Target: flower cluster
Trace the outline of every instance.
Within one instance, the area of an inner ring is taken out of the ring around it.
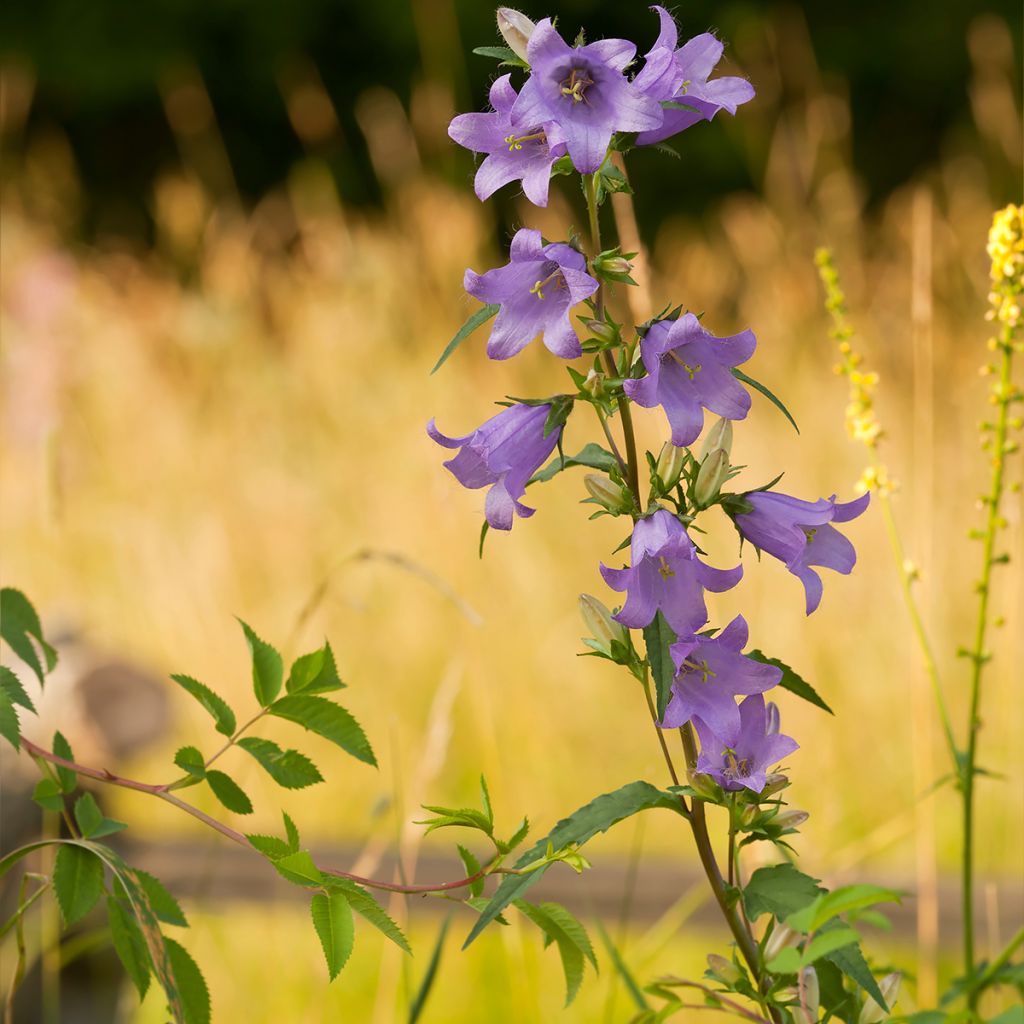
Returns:
[[[510,359],[540,336],[550,353],[567,361],[592,353],[595,362],[587,374],[569,367],[576,393],[515,402],[464,437],[447,437],[431,422],[427,431],[437,443],[460,451],[444,464],[466,488],[488,488],[484,510],[488,526],[503,531],[535,511],[521,502],[527,488],[574,464],[591,467],[585,486],[598,514],[632,518],[629,566],[599,566],[606,584],[625,599],[614,614],[589,595],[582,604],[593,653],[628,666],[640,679],[655,671],[660,726],[684,729],[702,741],[695,769],[728,790],[762,790],[767,770],[798,746],[779,732],[778,711],[763,698],[784,676],[780,668],[745,652],[748,624],[740,615],[719,632],[710,627],[706,595],[737,586],[744,569],[712,567],[691,536],[695,517],[719,505],[732,519],[742,539],[783,562],[804,585],[808,615],[822,599],[821,566],[849,574],[856,560],[852,545],[835,527],[862,513],[869,496],[843,504],[833,498],[808,501],[762,489],[729,495],[721,490],[738,471],[729,464],[732,426],[751,410],[750,378],[737,368],[753,358],[757,342],[751,330],[717,337],[691,311],[666,311],[637,329],[631,342],[605,307],[610,284],[630,284],[630,254],[600,247],[599,210],[603,195],[625,182],[610,155],[656,143],[751,100],[755,91],[742,77],[711,77],[724,49],[708,32],[679,45],[677,27],[665,8],[655,7],[661,31],[637,70],[635,44],[618,38],[567,44],[549,18],[535,24],[517,11],[498,10],[498,26],[510,48],[505,62],[520,65],[526,77],[517,88],[512,73],[499,76],[490,89],[490,111],[455,116],[448,132],[457,143],[484,156],[475,176],[476,193],[484,200],[505,184],[517,181],[532,204],[546,206],[552,176],[575,169],[581,176],[591,224],[591,251],[584,254],[577,241],[550,241],[528,226],[515,232],[507,264],[481,273],[467,269],[463,289],[485,305],[453,340],[453,345],[494,315],[486,350],[492,360]],[[671,437],[657,460],[649,452],[650,491],[641,493],[640,470],[628,408],[661,409]],[[590,443],[575,457],[561,455],[567,419],[577,405],[596,410],[608,446]],[[698,457],[689,449],[704,432],[705,410],[718,417]],[[648,655],[640,662],[630,637],[633,630],[644,631]],[[656,671],[648,630],[667,640]],[[608,421],[621,418],[625,456],[614,441]],[[573,312],[582,306],[586,335],[574,326]],[[540,472],[557,448],[561,457]]]

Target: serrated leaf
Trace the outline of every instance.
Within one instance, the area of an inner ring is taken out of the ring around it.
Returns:
[[[33,800],[44,809],[49,811],[58,812],[63,808],[63,797],[60,787],[56,781],[47,777],[42,779],[36,784],[33,794]]]
[[[558,947],[563,967],[567,992],[565,1006],[571,1005],[582,982],[584,967],[584,957],[590,960],[596,970],[597,966],[595,954],[584,928],[576,918],[557,903],[545,903],[535,906],[523,900],[516,900],[513,905],[545,932],[546,944],[554,942]]]
[[[298,830],[290,816],[286,812],[282,812],[287,841],[289,845],[290,850],[294,852],[298,851],[300,844],[300,838]]]
[[[731,367],[731,373],[735,378],[758,391],[772,402],[782,413],[790,423],[799,435],[800,431],[795,420],[781,400],[767,387],[744,373],[736,367]]]
[[[487,304],[470,316],[448,344],[430,373],[435,374],[440,368],[463,342],[479,327],[497,314],[500,308],[500,304]]]
[[[665,619],[660,609],[651,623],[643,629],[643,633],[647,651],[647,657],[655,683],[657,712],[659,721],[663,720],[672,692],[672,685],[675,675],[675,666],[670,655],[670,646],[678,638]]]
[[[488,787],[485,776],[482,773],[480,777],[481,801],[481,805],[487,821],[493,831],[493,811]]]
[[[350,956],[354,945],[354,925],[351,908],[344,894],[336,889],[327,894],[319,892],[312,897],[311,914],[314,926],[320,940],[327,964],[330,980],[334,980]]]
[[[52,879],[57,900],[65,926],[69,927],[88,914],[100,899],[103,889],[103,864],[92,852],[78,845],[63,845],[58,848],[55,860]]]
[[[817,880],[801,872],[791,864],[786,863],[757,869],[751,876],[742,894],[748,918],[753,921],[764,913],[770,913],[780,920],[810,904],[824,891],[818,884]]]
[[[427,825],[426,834],[443,827],[463,827],[480,830],[490,836],[493,826],[484,813],[472,808],[465,808],[455,809],[436,806],[424,805],[424,809],[439,816],[435,818],[415,821],[414,824]]]
[[[516,831],[504,845],[506,849],[511,850],[517,846],[525,839],[529,832],[530,828],[530,824],[528,818],[524,816],[523,820]]]
[[[826,954],[825,959],[835,965],[845,975],[851,979],[882,1007],[887,1009],[887,1003],[858,944],[850,944]],[[827,932],[831,929],[844,927],[836,920],[825,925],[821,931]]]
[[[607,952],[617,972],[622,980],[636,1007],[639,1011],[649,1010],[650,1007],[640,987],[616,945],[599,919],[597,919],[596,925]]]
[[[44,639],[39,618],[33,606],[21,591],[5,586],[0,591],[0,635],[23,662],[31,668],[42,687],[46,675],[57,665],[57,652]],[[36,645],[42,653],[41,661]]]
[[[308,851],[302,850],[288,855],[274,862],[274,866],[282,876],[296,884],[320,886],[323,882],[323,877]]]
[[[205,759],[200,751],[195,746],[186,746],[179,749],[174,755],[174,763],[192,777],[201,780],[206,777]]]
[[[144,998],[149,987],[151,975],[150,959],[144,937],[133,915],[113,896],[107,896],[108,921],[112,944],[126,972],[138,991],[140,999]]]
[[[322,648],[300,657],[292,664],[286,684],[286,692],[291,693],[309,693],[314,694],[334,691],[345,687],[338,674],[334,657],[329,642],[325,642]]]
[[[280,692],[283,681],[283,662],[280,654],[274,647],[260,639],[247,623],[239,619],[241,624],[251,653],[253,686],[256,697],[261,707],[265,707],[273,702]]]
[[[20,750],[20,721],[12,700],[5,688],[0,688],[0,733],[16,750]]]
[[[578,466],[582,466],[607,472],[618,467],[617,459],[611,453],[596,443],[589,443],[574,456],[556,457],[543,468],[535,473],[528,482],[527,486],[534,483],[549,481],[560,472]]]
[[[480,872],[481,868],[480,864],[474,854],[461,844],[457,844],[457,850],[464,867],[467,877],[471,877]],[[468,886],[468,890],[471,896],[475,897],[483,895],[484,881],[482,877],[477,879]]]
[[[482,914],[487,908],[490,902],[489,898],[485,896],[471,896],[463,901],[465,905],[476,911],[478,914]],[[493,920],[496,924],[507,926],[509,922],[500,912]]]
[[[325,875],[322,880],[328,888],[343,891],[352,909],[398,946],[405,952],[411,954],[412,950],[405,936],[399,927],[372,895],[364,888],[351,880]]]
[[[802,967],[807,966],[841,948],[858,942],[860,935],[851,928],[845,926],[814,936],[801,952],[793,947],[785,948],[765,965],[769,970],[776,973],[794,973]]]
[[[169,677],[198,701],[210,714],[214,718],[216,731],[226,736],[231,736],[236,728],[236,717],[234,712],[228,704],[217,694],[204,684],[187,675],[181,674],[173,674]]]
[[[377,762],[367,739],[360,725],[348,711],[326,698],[303,694],[283,696],[269,707],[270,714],[294,722],[334,743],[357,759],[374,766]]]
[[[135,868],[133,874],[137,883],[144,893],[151,908],[157,919],[164,923],[182,927],[188,927],[187,920],[177,900],[155,876],[143,870]]]
[[[794,930],[806,933],[816,932],[828,921],[842,914],[873,906],[885,902],[899,902],[902,896],[898,891],[870,884],[858,884],[841,887],[833,891],[821,894],[812,903],[789,916],[785,923]]]
[[[167,953],[183,1011],[185,1024],[210,1024],[211,1013],[209,992],[200,969],[186,949],[173,939],[165,938]]]
[[[36,710],[17,675],[8,666],[0,666],[0,691],[5,692],[12,704],[19,705],[35,714]]]
[[[286,842],[278,837],[258,834],[247,834],[246,838],[254,848],[264,856],[272,860],[278,860],[293,852]]]
[[[595,835],[606,830],[625,818],[644,810],[660,807],[681,813],[679,799],[643,781],[635,781],[612,792],[601,795],[557,823],[555,827],[517,860],[514,867],[523,868],[542,858],[549,845],[554,849],[561,849],[570,844],[583,845]],[[542,867],[522,875],[506,875],[465,941],[463,949],[469,945],[500,912],[540,879],[548,868]]]
[[[252,814],[253,808],[251,801],[242,789],[224,772],[217,770],[208,770],[206,780],[217,798],[227,809],[239,814]]]
[[[817,693],[814,688],[785,663],[778,659],[767,656],[762,651],[755,649],[747,652],[746,656],[761,663],[771,665],[781,670],[783,674],[778,684],[781,688],[793,693],[830,714],[834,714],[831,708]]]
[[[74,815],[83,837],[87,839],[103,838],[127,828],[127,824],[116,820],[106,818],[99,807],[91,793],[85,793],[76,800],[74,808]]]
[[[77,775],[75,771],[61,765],[54,765],[61,789],[64,794],[71,794],[77,786]],[[54,735],[52,750],[54,754],[68,761],[73,761],[74,757],[71,746],[61,732],[57,731]]]
[[[242,737],[236,744],[253,756],[257,761],[280,786],[289,789],[299,789],[307,787],[323,780],[322,775],[310,759],[294,749],[285,750],[272,741],[255,737]]]

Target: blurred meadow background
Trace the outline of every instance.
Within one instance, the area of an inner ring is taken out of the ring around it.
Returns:
[[[460,289],[464,267],[490,268],[518,224],[558,237],[585,221],[577,186],[561,178],[545,212],[507,191],[485,206],[471,192],[473,159],[446,137],[453,113],[483,108],[494,63],[468,51],[498,42],[489,5],[462,0],[151,3],[8,3],[0,16],[2,102],[0,532],[3,583],[24,589],[58,638],[64,664],[43,706],[42,743],[60,726],[83,761],[160,782],[180,744],[210,738],[208,718],[165,677],[183,671],[216,687],[241,711],[252,697],[239,615],[290,656],[330,638],[353,710],[376,747],[379,772],[341,756],[323,740],[306,742],[328,781],[288,798],[305,838],[343,868],[423,879],[457,876],[453,838],[411,825],[420,803],[471,804],[483,769],[506,832],[526,813],[539,834],[590,797],[636,778],[667,782],[640,691],[609,665],[580,657],[579,592],[611,600],[597,573],[625,532],[610,518],[588,525],[578,470],[531,493],[539,514],[477,550],[484,494],[459,488],[423,428],[432,414],[446,433],[465,434],[505,395],[548,394],[565,387],[564,371],[536,344],[511,363],[489,364],[477,335],[432,377],[436,356],[476,304]],[[727,44],[725,69],[752,79],[756,101],[678,138],[682,160],[642,150],[627,157],[637,204],[616,201],[613,220],[627,249],[644,236],[638,288],[617,290],[612,307],[633,323],[678,300],[721,335],[752,327],[760,344],[748,371],[781,395],[801,425],[800,436],[761,398],[736,433],[734,457],[755,487],[785,469],[788,492],[852,498],[866,455],[844,432],[845,381],[837,377],[813,250],[833,246],[866,367],[880,372],[878,415],[888,434],[881,456],[900,485],[894,499],[956,723],[966,719],[966,664],[954,655],[972,629],[980,551],[966,539],[987,474],[976,431],[986,407],[986,234],[993,209],[1021,199],[1021,11],[1018,3],[811,4],[694,0],[676,11],[683,37],[714,27]],[[828,577],[821,611],[805,620],[800,583],[768,559],[711,607],[714,622],[744,611],[754,645],[794,665],[835,708],[836,719],[783,694],[786,729],[800,740],[790,801],[811,813],[799,848],[801,868],[833,882],[891,882],[912,892],[893,932],[868,937],[877,959],[913,975],[901,1010],[928,1003],[956,971],[959,822],[951,790],[930,788],[948,767],[877,507],[849,527],[860,561],[852,578]],[[418,954],[410,960],[361,927],[351,964],[329,988],[306,906],[277,888],[268,870],[165,806],[122,791],[102,793],[108,813],[128,821],[139,856],[183,898],[194,927],[181,936],[207,971],[217,1021],[404,1021],[448,907],[436,900],[391,901]],[[688,832],[656,812],[592,844],[593,874],[556,873],[565,902],[589,919],[598,914],[641,981],[666,971],[696,977],[727,936],[707,905]],[[998,572],[994,606],[1010,625],[997,633],[983,700],[983,766],[1005,777],[980,782],[979,921],[982,948],[997,949],[1022,918],[1024,529],[1019,491],[1008,500],[1010,568]],[[609,963],[564,1013],[558,957],[517,921],[458,953],[469,920],[456,916],[423,1021],[626,1021],[632,1008]],[[526,4],[530,17],[557,14],[566,35],[626,36],[647,50],[657,26],[643,4],[563,0],[549,8]],[[80,953],[50,1020],[86,1020],[111,968]],[[229,767],[257,804],[245,831],[277,831],[281,793],[238,753]],[[32,767],[3,749],[4,849],[13,845]],[[162,1021],[162,1000],[152,993],[140,1010],[124,982],[117,1020]],[[714,565],[735,564],[736,535],[722,522],[707,541]],[[661,421],[639,409],[641,438],[657,450]],[[567,452],[592,437],[584,414],[568,427]]]

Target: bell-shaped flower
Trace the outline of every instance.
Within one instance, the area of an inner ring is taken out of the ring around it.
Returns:
[[[543,244],[540,231],[523,228],[516,232],[510,247],[510,263],[480,275],[468,268],[464,274],[464,289],[483,302],[501,305],[487,344],[487,356],[500,361],[514,356],[542,332],[545,346],[553,353],[567,359],[577,358],[582,352],[580,341],[570,321],[570,309],[599,289],[599,283],[586,272],[586,260],[577,250],[563,243]]]
[[[753,507],[752,511],[734,515],[734,521],[742,536],[759,549],[779,559],[805,585],[806,613],[810,614],[819,606],[823,588],[821,578],[812,566],[829,568],[843,574],[850,574],[857,560],[852,543],[830,524],[850,521],[864,512],[870,500],[869,492],[848,503],[837,503],[834,496],[813,502],[769,491],[759,491],[744,495],[744,499]]]
[[[732,588],[742,576],[742,565],[730,570],[715,569],[700,561],[694,545],[679,519],[666,509],[659,509],[652,515],[638,520],[634,527],[631,542],[631,568],[613,569],[601,565],[601,572],[610,589],[628,594],[624,606],[614,617],[630,629],[640,629],[650,624],[660,610],[677,636],[691,636],[708,620],[703,591],[721,592]]]
[[[551,408],[550,404],[534,405],[516,404],[494,415],[469,435],[452,439],[439,432],[432,418],[427,429],[431,438],[446,448],[462,450],[444,464],[463,486],[472,489],[490,486],[485,503],[485,516],[492,529],[511,530],[514,514],[529,518],[535,510],[521,503],[527,482],[551,454],[562,432],[560,425],[545,435],[545,425]]]
[[[748,640],[748,626],[743,616],[737,616],[723,631],[713,638],[696,635],[681,639],[671,646],[670,652],[677,669],[672,686],[672,693],[662,724],[665,728],[682,726],[696,716],[719,735],[731,733],[739,727],[739,712],[734,699],[736,695],[749,695],[762,693],[778,684],[782,677],[782,670],[747,657],[741,653]]]
[[[779,734],[777,726],[769,714],[762,695],[755,694],[743,700],[738,709],[738,724],[731,728],[719,731],[698,717],[693,720],[700,742],[700,749],[696,766],[697,772],[711,776],[726,790],[747,788],[758,794],[765,788],[767,770],[800,747],[791,737]]]
[[[704,329],[694,314],[688,313],[676,320],[663,320],[652,325],[641,340],[641,356],[648,375],[624,382],[624,389],[631,399],[646,408],[662,406],[670,423],[672,443],[678,446],[689,446],[699,435],[703,426],[705,408],[722,417],[732,420],[744,419],[751,405],[750,395],[731,372],[731,368],[748,360],[756,348],[756,339],[749,329],[733,336],[718,338]]]
[[[638,144],[645,145],[662,141],[702,120],[711,120],[722,108],[734,115],[738,106],[752,99],[755,95],[753,87],[746,79],[730,76],[708,80],[723,53],[723,44],[711,33],[702,33],[677,48],[678,34],[674,20],[663,7],[655,6],[660,19],[660,33],[652,49],[647,53],[645,64],[632,83],[643,93],[661,102],[680,105],[664,107],[662,124],[654,129],[641,132],[637,139]]]
[[[450,137],[460,145],[475,152],[488,154],[476,172],[474,187],[478,198],[485,200],[502,186],[521,179],[524,193],[535,206],[547,206],[551,168],[555,161],[565,154],[567,148],[558,138],[558,129],[556,125],[514,123],[511,114],[517,95],[508,74],[495,80],[490,89],[489,98],[493,111],[458,115],[452,120],[448,130]]]
[[[641,92],[622,72],[635,56],[636,47],[624,39],[607,39],[572,48],[561,38],[549,19],[544,19],[535,26],[527,46],[527,57],[532,73],[523,86],[512,112],[514,121],[521,124],[557,124],[574,166],[581,173],[596,173],[604,160],[614,132],[642,132],[657,130],[663,122],[663,110],[656,99]]]

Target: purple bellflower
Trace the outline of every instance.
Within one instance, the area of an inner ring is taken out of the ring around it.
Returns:
[[[561,38],[549,19],[544,19],[535,26],[527,46],[531,75],[522,88],[512,110],[513,120],[519,124],[557,124],[575,169],[581,173],[596,173],[604,160],[613,134],[618,131],[645,132],[660,129],[664,112],[656,99],[641,92],[622,72],[635,56],[636,47],[624,39],[605,39],[583,46],[571,47]]]
[[[631,568],[612,569],[601,564],[601,572],[610,589],[628,594],[623,608],[613,617],[628,628],[642,628],[650,624],[659,610],[678,636],[690,636],[708,620],[703,591],[721,592],[732,588],[742,576],[742,565],[727,571],[713,568],[699,561],[695,547],[678,518],[664,508],[636,522],[631,539]]]
[[[830,524],[834,522],[847,522],[862,514],[870,500],[869,492],[848,503],[837,503],[834,497],[812,502],[773,492],[758,491],[743,496],[753,507],[753,511],[734,515],[734,521],[742,536],[759,549],[779,559],[804,585],[808,616],[818,607],[822,596],[822,581],[812,566],[827,567],[843,574],[850,574],[856,562],[856,554],[851,542]]]
[[[579,339],[570,322],[569,310],[598,289],[599,283],[585,271],[586,260],[578,251],[563,243],[543,245],[540,231],[523,228],[516,232],[510,247],[510,263],[482,274],[466,269],[463,288],[470,294],[487,303],[496,303],[501,305],[488,341],[487,353],[492,359],[501,360],[514,356],[539,334],[543,332],[544,343],[551,352],[566,359],[577,358],[582,352]]]
[[[734,696],[762,693],[778,684],[782,677],[781,669],[747,658],[741,653],[748,640],[748,628],[743,616],[738,616],[716,637],[691,636],[678,641],[669,649],[677,670],[672,686],[672,695],[661,724],[666,728],[680,727],[696,716],[718,735],[732,734],[740,725],[739,713]]]
[[[469,435],[455,439],[441,434],[432,418],[427,428],[430,438],[445,447],[462,449],[444,464],[462,485],[473,490],[490,485],[485,504],[485,514],[488,524],[494,529],[511,530],[514,513],[525,518],[533,515],[535,510],[520,503],[527,481],[550,456],[563,431],[561,426],[544,435],[544,428],[551,406],[518,404],[505,409],[489,419]]]
[[[709,81],[709,77],[722,56],[723,44],[710,33],[702,33],[677,49],[678,34],[674,20],[664,8],[655,5],[661,24],[659,36],[651,50],[647,53],[645,66],[637,75],[632,84],[643,93],[658,101],[681,104],[693,109],[664,107],[662,124],[654,129],[641,132],[637,139],[638,144],[645,145],[660,142],[702,120],[711,121],[718,111],[724,109],[734,115],[738,106],[752,99],[755,94],[753,87],[745,78],[730,76]]]
[[[720,732],[698,717],[693,721],[700,741],[700,750],[696,766],[697,772],[709,775],[727,790],[738,790],[744,787],[758,793],[765,788],[767,770],[800,747],[792,738],[778,733],[777,714],[770,714],[762,695],[755,694],[743,700],[738,709],[738,722],[734,727]]]
[[[566,151],[565,143],[559,142],[557,125],[514,123],[510,114],[517,97],[509,74],[494,80],[490,90],[491,112],[461,114],[453,119],[448,130],[450,137],[460,145],[475,152],[488,154],[477,170],[474,186],[478,199],[485,200],[502,186],[521,179],[524,193],[535,206],[547,206],[551,167]]]
[[[664,320],[653,324],[641,341],[641,355],[648,376],[625,382],[624,389],[631,399],[646,408],[662,405],[670,423],[672,444],[681,447],[690,445],[702,431],[705,408],[722,417],[732,420],[744,419],[751,405],[751,397],[731,372],[731,368],[748,360],[756,348],[756,339],[749,329],[733,336],[718,338],[704,329],[694,314],[688,313],[674,321]]]

